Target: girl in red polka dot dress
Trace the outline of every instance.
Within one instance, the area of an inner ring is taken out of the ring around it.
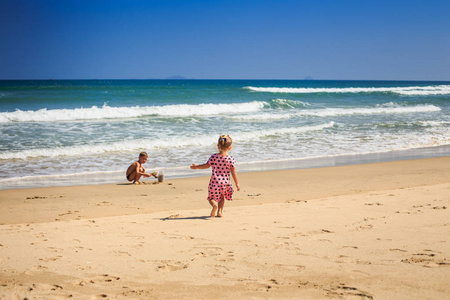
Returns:
[[[230,172],[239,192],[240,187],[235,168],[235,159],[227,153],[232,149],[232,138],[228,135],[220,135],[218,142],[218,147],[219,153],[213,154],[205,164],[200,165],[192,164],[190,169],[206,169],[212,166],[212,174],[208,188],[208,200],[211,206],[212,206],[211,217],[215,216],[217,211],[217,217],[222,217],[223,209],[225,201],[223,200],[232,200],[233,190],[230,179]]]

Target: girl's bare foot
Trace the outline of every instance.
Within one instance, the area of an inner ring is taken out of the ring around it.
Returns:
[[[218,207],[217,203],[213,203],[212,206],[213,206],[212,210],[210,214],[211,217],[215,217],[215,215],[218,209]]]
[[[218,206],[217,217],[222,217],[223,207],[224,209],[225,200],[223,197],[220,202],[219,201]]]

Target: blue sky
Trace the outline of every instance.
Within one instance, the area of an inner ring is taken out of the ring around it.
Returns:
[[[185,1],[157,0],[138,1],[64,0],[0,0],[0,79],[141,79],[166,78],[173,75],[199,79],[303,79],[306,75],[318,79],[392,80],[450,80],[450,0],[405,1],[365,0],[312,0],[308,1],[262,0]]]

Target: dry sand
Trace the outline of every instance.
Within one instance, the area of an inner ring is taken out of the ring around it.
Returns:
[[[239,174],[242,190],[235,193],[234,201],[225,203],[224,218],[209,218],[210,208],[206,200],[208,177],[167,180],[161,184],[131,185],[127,184],[62,187],[0,191],[0,299],[7,299],[211,299],[334,299],[450,299],[450,157],[438,158],[326,168],[269,172],[256,172]]]

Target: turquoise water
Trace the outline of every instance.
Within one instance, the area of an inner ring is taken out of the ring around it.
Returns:
[[[123,182],[126,167],[136,159],[139,152],[147,151],[150,156],[146,168],[157,171],[164,170],[167,177],[182,177],[209,173],[191,171],[188,167],[191,163],[203,163],[216,149],[215,145],[220,134],[230,134],[234,142],[232,154],[238,162],[238,170],[257,170],[269,165],[271,170],[308,166],[308,160],[328,160],[343,156],[350,163],[362,155],[370,155],[374,160],[382,154],[416,153],[411,157],[448,155],[447,149],[450,144],[450,82],[362,81],[207,80],[91,80],[87,81],[0,81],[0,188],[8,188],[99,183]]]

